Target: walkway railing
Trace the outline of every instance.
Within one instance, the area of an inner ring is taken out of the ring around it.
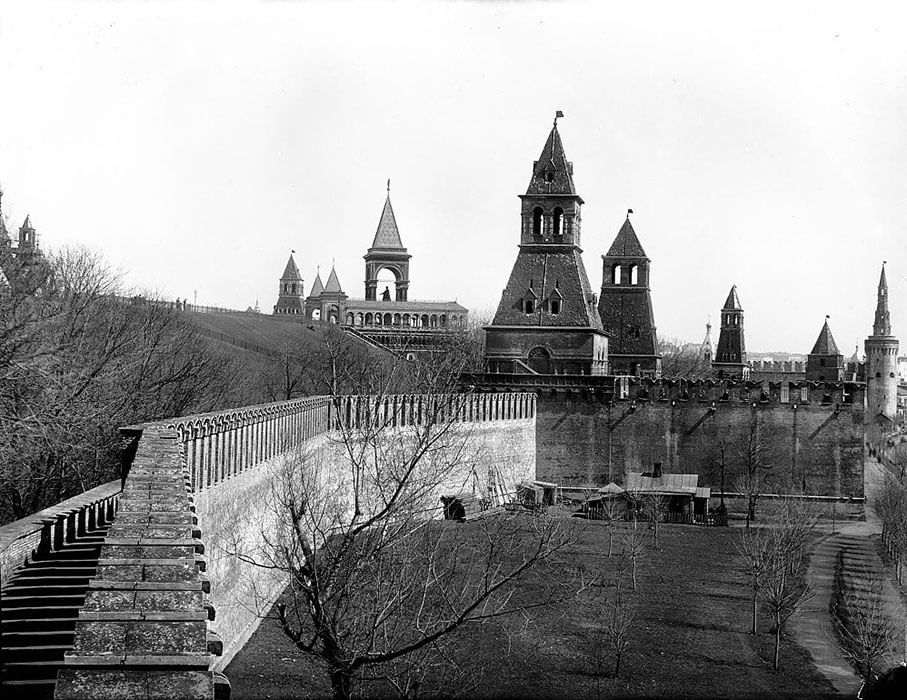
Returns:
[[[352,430],[378,425],[392,428],[433,423],[479,423],[491,421],[534,418],[536,405],[535,394],[527,393],[355,396],[317,396],[172,419],[152,424],[176,431],[183,452],[192,490],[200,492],[290,450],[315,437],[341,427]],[[147,424],[121,428],[125,436],[138,438]]]
[[[0,588],[4,585],[14,572],[23,565],[27,559],[37,554],[59,551],[65,542],[71,542],[77,536],[111,521],[115,513],[121,489],[120,479],[102,485],[27,517],[0,527]]]

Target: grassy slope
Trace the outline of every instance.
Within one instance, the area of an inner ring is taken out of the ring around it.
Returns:
[[[747,633],[750,613],[746,583],[734,542],[740,530],[662,525],[659,551],[651,551],[642,573],[635,633],[619,680],[596,674],[592,651],[599,602],[586,600],[544,611],[529,628],[512,619],[504,629],[490,625],[467,627],[457,640],[458,658],[480,660],[485,670],[479,687],[464,694],[471,696],[572,697],[703,697],[830,696],[835,692],[814,667],[807,652],[788,639],[782,649],[782,669],[777,674],[771,670],[772,641],[767,620],[761,622],[762,633],[755,638]],[[290,645],[273,622],[266,620],[226,672],[232,683],[234,700],[245,698],[304,698],[325,696],[330,691],[319,668]],[[612,568],[616,560],[607,558],[607,535],[604,523],[580,521],[578,541],[553,564],[566,577],[580,566],[605,573]],[[539,581],[529,578],[519,594],[531,601]],[[440,689],[423,688],[426,695],[451,695],[452,688]],[[384,695],[387,689],[374,688],[367,694]],[[539,571],[537,578],[552,574]],[[470,523],[453,527],[475,527]]]

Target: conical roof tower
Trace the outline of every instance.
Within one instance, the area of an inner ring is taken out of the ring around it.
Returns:
[[[486,360],[492,372],[538,374],[604,374],[607,370],[607,339],[595,306],[595,300],[582,259],[580,244],[580,212],[583,201],[576,191],[572,164],[567,160],[555,120],[538,160],[533,162],[531,177],[525,194],[521,196],[521,227],[519,251],[492,323],[486,330]]]
[[[274,315],[303,315],[304,282],[291,252],[279,282],[279,295],[273,311]]]

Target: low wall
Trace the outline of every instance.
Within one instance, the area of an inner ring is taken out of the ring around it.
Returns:
[[[116,502],[121,489],[121,483],[118,479],[102,485],[24,518],[0,527],[0,589],[4,586],[13,573],[25,564],[26,560],[38,552],[51,552],[60,549],[63,543],[72,540],[77,533],[83,533],[86,528],[93,529],[96,523],[111,520],[116,509]]]

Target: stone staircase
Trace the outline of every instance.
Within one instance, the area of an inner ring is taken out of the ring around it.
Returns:
[[[0,592],[0,684],[3,700],[22,698],[37,700],[53,697],[58,670],[63,666],[64,653],[72,648],[79,609],[83,605],[90,580],[96,573],[100,549],[110,525],[95,525],[76,534],[56,551],[36,554],[11,576]]]

